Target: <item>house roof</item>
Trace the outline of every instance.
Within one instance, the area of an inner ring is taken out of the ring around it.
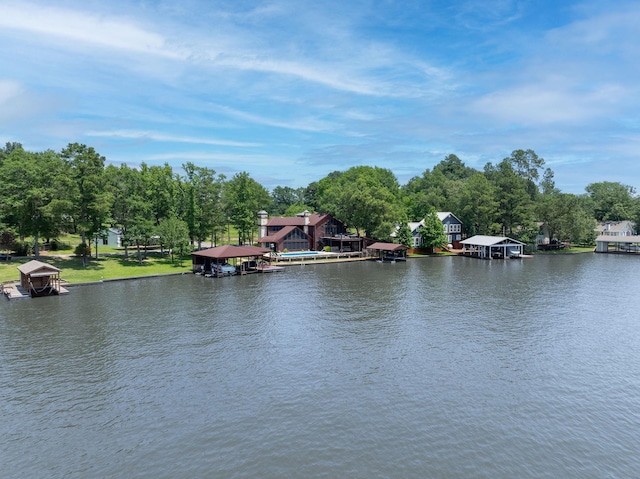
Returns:
[[[384,251],[393,251],[404,250],[408,249],[406,245],[401,244],[389,243],[377,242],[367,247],[367,249],[379,250]]]
[[[420,227],[424,227],[424,220],[417,222],[409,222],[408,225],[412,233],[417,231]]]
[[[472,237],[465,240],[461,241],[461,244],[469,245],[482,246],[494,246],[500,244],[506,245],[513,244],[524,245],[525,243],[506,237],[489,236],[481,235],[477,235]]]
[[[635,226],[635,222],[628,220],[620,220],[622,221],[617,221],[601,222],[596,226],[595,230],[599,232],[618,232],[630,230],[633,230]]]
[[[44,276],[61,272],[61,270],[55,267],[37,260],[32,260],[17,267],[20,272],[27,275],[42,275]]]
[[[268,249],[259,247],[251,246],[224,245],[191,253],[192,256],[219,259],[260,256],[271,251]]]
[[[305,216],[295,216],[293,217],[276,217],[269,219],[267,223],[267,227],[282,226],[305,226]],[[313,213],[308,216],[309,221],[308,226],[315,226],[322,222],[322,221],[326,219],[331,215],[327,214]]]
[[[438,212],[436,213],[440,221],[444,221],[447,217],[451,216],[457,220],[461,225],[462,223],[462,221],[458,218],[451,212]]]
[[[257,240],[259,243],[276,242],[283,238],[287,235],[292,231],[298,228],[297,226],[285,226],[280,230],[268,236],[262,237]]]

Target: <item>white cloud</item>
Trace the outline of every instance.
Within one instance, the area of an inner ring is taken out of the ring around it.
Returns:
[[[6,29],[19,30],[42,35],[58,37],[82,44],[88,44],[126,51],[150,54],[173,58],[179,58],[183,57],[174,49],[170,49],[162,35],[144,29],[125,18],[111,17],[104,15],[88,13],[19,2],[15,4],[0,4],[0,27]]]
[[[496,91],[481,97],[472,104],[472,109],[481,114],[509,122],[514,122],[521,125],[546,124],[560,122],[579,123],[586,123],[610,113],[613,105],[617,104],[625,95],[623,89],[615,85],[606,85],[586,91],[582,91],[578,88],[572,89],[541,84],[520,85],[501,91]]]
[[[225,106],[221,105],[211,105],[211,109],[222,113],[230,117],[256,124],[286,129],[313,132],[321,132],[333,130],[335,126],[329,123],[311,117],[301,118],[287,122],[281,121],[255,114],[249,113]]]
[[[10,80],[0,80],[0,106],[4,105],[21,94],[23,90],[19,82],[14,81]]]
[[[233,147],[255,147],[262,146],[258,143],[248,142],[240,142],[208,138],[200,138],[185,136],[170,135],[156,132],[131,130],[113,130],[109,131],[90,131],[85,134],[91,137],[104,137],[147,140],[162,142],[170,142],[196,144],[201,144]]]

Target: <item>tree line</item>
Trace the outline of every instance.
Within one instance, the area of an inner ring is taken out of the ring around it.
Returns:
[[[487,163],[482,171],[466,166],[456,155],[449,155],[431,169],[401,185],[390,169],[358,165],[345,171],[335,171],[305,187],[297,188],[277,186],[270,192],[243,171],[229,179],[211,169],[188,162],[182,165],[183,174],[176,174],[170,165],[152,166],[142,163],[138,167],[106,165],[106,158],[85,144],[71,143],[60,151],[29,152],[18,143],[7,143],[0,151],[0,244],[14,243],[13,248],[23,248],[31,241],[37,256],[40,241],[54,239],[64,232],[80,234],[79,252],[86,261],[91,243],[109,227],[116,227],[121,231],[125,245],[145,246],[156,236],[168,250],[185,251],[205,241],[242,243],[256,241],[256,213],[264,209],[271,215],[291,216],[305,210],[330,213],[357,233],[378,240],[389,241],[399,225],[424,219],[432,230],[435,211],[451,211],[462,221],[465,234],[506,235],[530,244],[535,242],[540,223],[546,224],[551,238],[578,244],[593,244],[596,221],[639,220],[640,202],[633,187],[614,182],[591,183],[580,195],[561,192],[555,185],[553,172],[533,150],[516,150],[498,163]],[[409,242],[406,229],[401,227],[395,241]]]

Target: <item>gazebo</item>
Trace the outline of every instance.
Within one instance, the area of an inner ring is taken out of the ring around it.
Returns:
[[[221,267],[228,259],[245,258],[252,258],[259,257],[270,252],[270,249],[252,246],[223,245],[195,252],[192,253],[192,267],[194,272],[212,273],[215,271],[221,271]]]
[[[464,255],[474,256],[484,259],[503,258],[523,256],[525,243],[506,237],[477,235],[460,242],[463,246],[462,253]]]

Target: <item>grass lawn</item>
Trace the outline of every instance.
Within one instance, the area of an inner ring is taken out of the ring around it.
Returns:
[[[191,272],[191,258],[185,258],[181,263],[177,258],[172,265],[170,258],[150,253],[140,266],[135,255],[126,260],[123,256],[106,256],[90,259],[87,268],[83,267],[81,259],[73,256],[65,257],[57,257],[46,255],[41,255],[40,260],[61,269],[61,278],[71,284],[99,281],[109,279],[129,278],[134,277],[187,272]],[[20,279],[17,266],[35,258],[21,258],[8,261],[0,261],[0,282],[6,282]]]

